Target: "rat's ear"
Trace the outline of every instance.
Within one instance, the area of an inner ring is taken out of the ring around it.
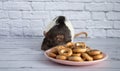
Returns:
[[[43,35],[46,36],[46,32],[44,30]]]
[[[47,32],[53,27],[56,25],[56,21],[58,17],[59,16],[55,17],[45,28],[44,31]]]

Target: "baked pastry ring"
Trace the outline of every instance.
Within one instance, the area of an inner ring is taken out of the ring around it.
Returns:
[[[84,59],[86,59],[88,61],[93,61],[93,58],[86,53],[82,53],[83,60]]]
[[[83,62],[83,59],[81,57],[77,56],[71,56],[67,58],[69,59],[68,60],[72,61],[76,61]]]
[[[54,53],[50,52],[49,54],[48,52],[48,56],[53,57],[51,58],[56,58],[57,55]]]
[[[61,45],[55,47],[57,50],[58,51],[64,48],[67,48],[65,46]]]
[[[99,50],[93,49],[95,50],[91,50],[87,52],[88,54],[92,56],[96,55],[101,54],[101,51]]]
[[[58,53],[57,48],[55,47],[53,47],[50,52],[51,53],[59,54]]]
[[[68,42],[65,46],[69,48],[74,48],[74,43],[72,42]]]
[[[94,58],[92,59],[97,60],[101,59],[105,56],[103,54],[99,54],[92,57]]]
[[[67,57],[63,55],[58,55],[57,54],[56,59],[65,60],[67,59]]]
[[[81,53],[86,52],[86,48],[75,48],[74,47],[73,52],[77,53]]]
[[[72,51],[70,48],[63,48],[58,51],[59,55],[70,56],[71,56],[73,52]]]
[[[83,42],[76,42],[75,45],[75,47],[86,48],[86,44]]]
[[[80,58],[81,54],[82,53],[74,53],[70,56],[79,56]]]

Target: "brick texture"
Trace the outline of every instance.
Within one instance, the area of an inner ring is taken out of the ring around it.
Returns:
[[[85,5],[86,10],[91,11],[112,11],[113,9],[113,3],[89,3],[91,4],[86,4],[86,7]]]
[[[120,20],[120,12],[108,12],[106,15],[108,20]]]
[[[43,32],[46,25],[49,24],[50,21],[57,16],[62,15],[67,17],[71,22],[72,23],[75,30],[75,33],[78,33],[84,31],[88,33],[88,37],[93,38],[120,38],[120,0],[7,0],[3,1],[4,0],[0,1],[0,38],[1,36],[4,37],[43,37]]]
[[[0,11],[2,8],[2,2],[0,2]]]
[[[31,10],[31,7],[29,2],[13,2],[9,1],[7,2],[3,2],[3,6],[4,10],[14,10],[12,11],[21,10]]]

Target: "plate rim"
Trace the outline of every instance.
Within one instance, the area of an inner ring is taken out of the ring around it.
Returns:
[[[61,60],[53,58],[48,56],[47,54],[51,49],[48,50],[47,49],[44,53],[45,56],[50,60],[54,62],[66,65],[90,65],[98,63],[107,59],[108,57],[108,55],[104,53],[103,52],[104,58],[98,60],[90,61],[78,62],[73,61]]]

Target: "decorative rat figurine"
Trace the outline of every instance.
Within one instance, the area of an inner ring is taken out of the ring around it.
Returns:
[[[82,34],[85,34],[87,38],[87,33],[85,32],[81,32],[77,34],[74,34],[74,30],[72,25],[70,21],[65,18],[67,17],[61,16],[57,16],[57,17],[53,19],[51,23],[45,28],[44,33],[45,39],[44,37],[43,42],[41,48],[42,50],[46,50],[58,45],[62,45],[67,43],[73,41],[74,38]]]

